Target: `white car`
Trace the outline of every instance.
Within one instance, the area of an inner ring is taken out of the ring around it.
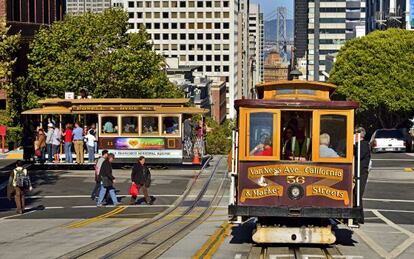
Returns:
[[[371,138],[370,143],[371,149],[373,153],[380,152],[406,152],[406,145],[403,134],[400,130],[394,129],[379,129],[374,132]]]

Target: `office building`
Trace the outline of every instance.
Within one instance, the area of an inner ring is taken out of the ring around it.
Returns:
[[[67,13],[76,14],[86,13],[87,12],[100,13],[107,9],[111,7],[111,0],[66,0],[66,7]]]
[[[288,78],[288,69],[289,65],[283,61],[283,59],[280,55],[280,53],[276,50],[272,50],[268,55],[265,60],[264,65],[264,82],[271,82],[281,80],[287,80]]]
[[[263,14],[260,9],[260,5],[250,4],[249,15],[249,62],[250,67],[249,71],[250,73],[249,75],[250,89],[254,89],[255,85],[263,81],[263,70],[264,56],[263,52],[264,42],[264,35]]]
[[[296,57],[301,58],[299,54],[304,54],[307,61],[306,76],[306,80],[325,81],[328,75],[326,71],[326,56],[336,54],[347,40],[360,36],[365,35],[365,18],[366,4],[365,0],[359,1],[354,1],[338,0],[333,2],[329,0],[316,0],[308,3],[308,11],[307,15],[308,19],[307,29],[306,33],[299,29],[295,30],[298,34],[295,40],[299,38],[301,40],[303,35],[307,35],[307,49],[304,53],[301,44],[295,44],[300,49],[296,49]]]
[[[220,77],[226,82],[227,92],[227,118],[233,118],[235,114],[234,107],[234,100],[241,97],[239,82],[239,47],[238,43],[239,15],[240,8],[238,0],[193,1],[175,0],[156,1],[130,0],[112,0],[113,6],[123,6],[127,11],[129,16],[130,32],[137,32],[142,25],[152,37],[155,51],[167,57],[175,57],[179,59],[180,65],[200,67],[200,72],[209,77]]]

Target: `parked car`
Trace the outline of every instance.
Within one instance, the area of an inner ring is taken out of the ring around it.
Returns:
[[[379,129],[374,132],[371,138],[370,143],[371,149],[373,153],[380,152],[406,152],[406,146],[404,134],[400,130],[396,129]]]

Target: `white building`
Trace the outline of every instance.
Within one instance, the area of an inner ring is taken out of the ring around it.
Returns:
[[[199,1],[179,0],[167,0],[161,1],[149,0],[113,0],[113,5],[118,6],[122,5],[129,15],[130,32],[137,32],[141,26],[145,26],[153,41],[155,50],[166,57],[175,57],[179,58],[180,65],[202,67],[199,71],[210,77],[220,77],[227,83],[227,118],[233,118],[235,114],[234,105],[234,100],[240,97],[238,77],[238,30],[239,0],[228,1],[224,0]]]
[[[308,38],[307,45],[307,80],[326,81],[326,56],[336,54],[347,40],[365,35],[365,31],[360,28],[365,28],[366,6],[365,0],[358,1],[340,0],[333,1],[323,0],[308,1],[308,27],[307,34]]]
[[[250,4],[249,13],[249,51],[250,61],[252,65],[252,73],[250,77],[253,87],[258,83],[263,81],[263,73],[264,55],[263,51],[264,43],[264,33],[263,14],[260,9],[260,5]]]
[[[111,0],[66,0],[66,13],[78,14],[87,12],[100,13],[107,9],[111,7]]]

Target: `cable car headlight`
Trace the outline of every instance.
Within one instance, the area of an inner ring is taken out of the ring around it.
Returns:
[[[299,185],[292,185],[287,189],[288,197],[293,200],[297,200],[303,197],[304,193],[304,192],[303,188]]]

